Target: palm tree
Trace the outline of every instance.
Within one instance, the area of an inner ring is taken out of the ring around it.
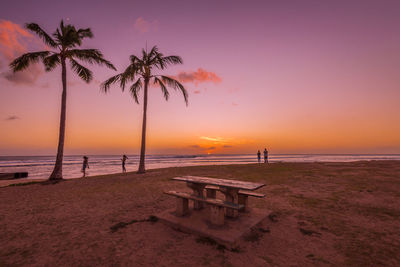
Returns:
[[[56,180],[63,179],[62,172],[62,168],[64,144],[65,133],[66,111],[67,83],[66,85],[67,75],[66,61],[68,60],[73,71],[84,81],[88,84],[92,79],[92,71],[81,65],[76,59],[80,60],[87,63],[92,64],[104,65],[112,69],[116,70],[112,64],[104,58],[101,52],[96,49],[76,49],[81,46],[83,38],[92,38],[93,34],[90,28],[84,29],[77,29],[72,25],[66,25],[61,21],[60,26],[51,36],[44,31],[38,24],[32,23],[26,24],[25,27],[39,36],[47,46],[51,50],[47,50],[38,52],[27,53],[15,59],[10,65],[13,72],[21,71],[27,68],[30,64],[38,62],[40,59],[43,63],[46,71],[51,71],[61,64],[62,74],[62,84],[63,88],[62,93],[59,138],[56,161],[53,171],[48,180]]]
[[[133,55],[130,56],[130,64],[123,72],[108,79],[101,85],[101,89],[106,93],[109,89],[111,84],[118,82],[123,92],[127,82],[133,82],[129,90],[136,103],[139,103],[138,96],[140,89],[144,87],[143,106],[142,136],[141,143],[140,160],[138,173],[145,173],[145,156],[146,134],[147,109],[148,95],[148,87],[150,82],[160,87],[165,99],[168,100],[169,94],[167,86],[171,87],[176,90],[180,90],[182,92],[186,105],[188,104],[188,93],[182,84],[178,81],[170,77],[161,75],[155,75],[153,72],[154,68],[157,69],[162,70],[170,65],[183,64],[182,59],[178,56],[165,56],[159,52],[157,47],[155,45],[148,54],[143,48],[142,53],[142,58],[138,58],[137,56]]]

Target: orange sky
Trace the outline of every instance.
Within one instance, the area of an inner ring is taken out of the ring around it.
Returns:
[[[286,5],[260,2],[251,6],[234,3],[229,11],[216,4],[213,10],[205,9],[200,5],[178,5],[183,15],[172,19],[162,13],[146,13],[146,3],[134,10],[126,3],[112,12],[107,24],[97,15],[107,9],[107,4],[93,8],[82,6],[85,16],[66,5],[61,8],[51,5],[47,6],[50,16],[41,16],[43,11],[32,6],[29,13],[16,16],[18,8],[10,2],[0,13],[0,155],[55,155],[57,142],[61,91],[60,69],[46,74],[40,65],[34,65],[27,72],[10,75],[7,65],[12,59],[24,52],[43,49],[43,43],[22,28],[25,22],[37,22],[49,32],[53,32],[61,17],[81,28],[91,27],[96,38],[86,42],[84,48],[99,48],[119,71],[126,67],[131,54],[139,54],[141,47],[157,45],[164,54],[176,54],[182,56],[185,64],[165,70],[164,74],[179,78],[189,92],[189,106],[185,106],[182,95],[172,89],[169,102],[164,100],[160,89],[152,87],[149,94],[147,151],[151,154],[253,153],[266,147],[272,153],[400,153],[400,27],[400,18],[394,10],[398,10],[399,4],[393,1],[383,6],[378,2],[366,1],[363,6],[352,2],[311,5],[311,1],[305,1],[303,5]],[[94,73],[94,81],[86,85],[68,71],[68,104],[67,109],[66,154],[139,154],[142,105],[137,105],[129,95],[116,86],[106,95],[99,92],[99,83],[116,73],[104,68],[90,67]]]

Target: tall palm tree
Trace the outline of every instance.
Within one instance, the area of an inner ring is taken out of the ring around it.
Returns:
[[[91,64],[104,65],[112,69],[116,70],[112,64],[104,58],[101,52],[96,49],[77,49],[81,46],[83,38],[92,38],[93,34],[90,28],[84,29],[77,29],[72,25],[65,25],[61,20],[60,26],[51,36],[47,33],[36,23],[29,23],[24,26],[39,36],[50,50],[27,53],[15,59],[10,65],[11,69],[15,72],[24,70],[31,64],[39,61],[43,62],[46,71],[51,71],[61,64],[62,76],[61,74],[63,88],[62,93],[59,138],[56,161],[53,171],[48,180],[54,180],[63,179],[62,172],[66,114],[67,80],[67,72],[66,61],[69,61],[72,70],[84,81],[88,84],[92,79],[92,71],[81,65],[76,59]]]
[[[139,103],[138,96],[140,89],[144,87],[143,106],[142,136],[141,143],[140,160],[138,173],[145,173],[145,156],[146,134],[147,109],[148,95],[148,87],[150,82],[160,87],[165,99],[168,100],[169,94],[167,86],[171,87],[182,92],[186,105],[188,104],[188,93],[182,84],[178,81],[170,77],[161,75],[157,75],[153,73],[154,69],[164,70],[167,66],[171,65],[182,64],[182,59],[178,56],[165,56],[159,52],[157,47],[155,45],[149,53],[143,49],[142,52],[142,58],[138,58],[137,56],[133,55],[130,56],[130,64],[123,72],[108,79],[101,85],[101,89],[106,93],[109,89],[111,84],[118,82],[123,92],[127,82],[133,82],[129,90],[136,103]]]

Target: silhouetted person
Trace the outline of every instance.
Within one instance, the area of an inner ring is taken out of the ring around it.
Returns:
[[[124,154],[121,160],[122,160],[122,171],[125,172],[126,172],[125,163],[126,163],[126,159],[127,159],[129,158],[125,155]]]
[[[259,164],[261,161],[261,153],[259,149],[257,153],[258,160]]]
[[[82,167],[83,177],[86,177],[86,168],[90,168],[88,162],[88,158],[89,157],[85,156],[83,158],[83,165]]]
[[[264,163],[268,163],[268,152],[266,148],[265,147],[263,154],[264,152]]]

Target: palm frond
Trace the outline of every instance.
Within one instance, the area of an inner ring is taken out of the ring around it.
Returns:
[[[178,81],[174,79],[167,76],[161,76],[162,81],[168,85],[176,90],[180,90],[182,92],[186,105],[188,105],[188,94],[186,90],[182,84]]]
[[[77,32],[78,35],[80,39],[87,38],[93,38],[93,34],[90,28],[86,28],[88,29],[79,29]]]
[[[63,42],[63,37],[59,29],[55,29],[57,30],[52,34],[55,39],[56,39],[58,43],[62,44]]]
[[[44,43],[53,48],[57,48],[57,44],[38,24],[34,23],[28,23],[24,26],[28,29],[35,33],[42,39]]]
[[[124,91],[126,83],[135,79],[135,74],[136,74],[138,70],[136,65],[134,64],[130,64],[121,75],[120,80],[120,86],[122,89]]]
[[[166,65],[172,65],[183,64],[183,62],[182,58],[178,56],[173,55],[171,56],[162,57],[161,61],[162,60]]]
[[[102,92],[107,93],[111,85],[119,81],[123,73],[119,73],[121,74],[118,74],[108,79],[100,85],[101,91],[104,91]]]
[[[146,52],[143,48],[142,51],[142,59],[141,60],[145,63],[143,64],[147,64],[148,60],[148,56],[147,51]]]
[[[81,65],[76,61],[74,59],[70,58],[70,62],[72,70],[75,71],[78,76],[87,83],[89,83],[92,79],[92,72],[88,69],[85,67]]]
[[[92,64],[96,63],[96,64],[100,65],[104,65],[111,69],[116,70],[112,63],[104,59],[103,55],[99,50],[95,49],[71,49],[66,52],[66,56],[69,57],[75,57],[85,62]]]
[[[14,73],[15,72],[20,71],[26,69],[31,63],[35,63],[49,55],[51,53],[48,51],[40,51],[42,52],[37,52],[27,53],[22,55],[14,60],[10,63],[10,66]]]
[[[154,84],[158,84],[157,83],[159,84],[162,91],[164,95],[164,97],[168,102],[169,97],[169,93],[165,85],[159,78],[155,77],[154,78]]]
[[[139,104],[138,95],[139,92],[143,85],[142,86],[142,82],[140,78],[134,83],[133,83],[131,87],[130,86],[130,91],[132,96],[137,104]]]
[[[136,64],[137,63],[142,61],[136,56],[134,55],[131,55],[130,58],[130,60],[132,64]]]
[[[159,54],[161,53],[158,52],[158,48],[157,46],[153,46],[150,52],[151,53],[148,53],[149,58],[151,58],[155,57]]]
[[[48,71],[49,71],[53,70],[56,66],[60,64],[60,55],[55,53],[55,54],[48,56],[43,59],[43,62],[45,66],[45,70]]]
[[[63,44],[65,47],[72,48],[78,46],[80,46],[82,43],[82,38],[80,38],[75,27],[72,25],[69,24],[64,27],[63,36]]]

